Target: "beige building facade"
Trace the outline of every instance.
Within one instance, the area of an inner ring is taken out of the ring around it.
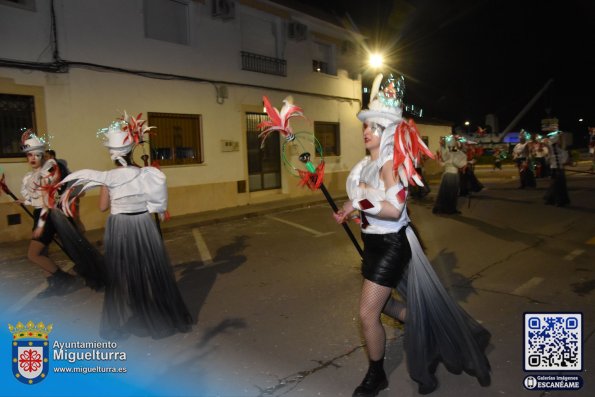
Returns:
[[[148,143],[133,152],[136,162],[143,165],[142,154],[149,155],[149,161],[158,160],[168,180],[170,215],[175,216],[319,193],[298,186],[299,181],[283,163],[280,153],[283,139],[271,138],[261,150],[256,125],[263,120],[263,96],[267,96],[275,107],[280,108],[288,95],[302,108],[307,118],[293,122],[294,131],[314,132],[325,149],[325,184],[333,194],[344,194],[345,179],[351,167],[364,155],[360,124],[355,116],[362,105],[362,86],[358,64],[362,57],[358,44],[363,38],[327,20],[265,0],[53,0],[0,0],[0,36],[12,38],[0,41],[0,162],[7,185],[18,197],[22,178],[29,168],[18,147],[21,128],[32,128],[41,135],[49,136],[50,145],[73,171],[85,168],[107,170],[114,166],[95,133],[126,111],[135,115],[139,114],[156,128]],[[29,238],[32,224],[26,213],[5,194],[0,196],[0,242]],[[107,215],[97,210],[98,191],[91,191],[81,199],[81,219],[88,229],[102,228]],[[429,136],[430,147],[435,151],[434,135],[445,134],[442,127],[419,124],[422,134]],[[297,150],[288,150],[290,162],[297,162]]]

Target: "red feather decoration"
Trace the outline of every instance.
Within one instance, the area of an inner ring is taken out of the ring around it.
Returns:
[[[5,174],[3,173],[1,178],[0,179],[0,195],[1,193],[1,192],[5,192],[7,195],[9,190],[8,187],[5,182]]]
[[[415,169],[415,165],[421,160],[422,153],[433,159],[434,157],[433,153],[430,151],[422,140],[416,125],[412,118],[407,121],[402,121],[398,126],[395,132],[394,143],[393,170],[397,172],[401,166],[408,182],[420,185],[421,179]]]
[[[308,186],[311,190],[315,190],[319,189],[321,184],[323,183],[324,169],[325,164],[323,160],[316,168],[315,173],[310,172],[305,170],[297,169],[300,177],[299,187]]]
[[[272,132],[277,131],[289,140],[294,135],[288,121],[293,117],[304,117],[302,109],[292,103],[292,98],[288,97],[284,100],[284,104],[280,112],[270,104],[269,99],[265,96],[263,96],[263,101],[265,109],[269,119],[260,123],[257,127],[259,129],[265,129],[258,135],[261,140],[261,148],[263,147],[266,139]]]
[[[60,186],[58,186],[61,179],[61,174],[58,166],[54,165],[48,170],[48,174],[42,177],[40,184],[36,184],[36,189],[41,191],[45,198],[49,208],[55,208],[56,200]]]

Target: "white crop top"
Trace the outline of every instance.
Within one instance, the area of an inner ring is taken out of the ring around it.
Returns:
[[[162,213],[166,211],[168,198],[166,182],[166,177],[159,169],[152,167],[146,167],[140,168],[129,166],[106,171],[82,170],[71,173],[64,181],[78,180],[84,186],[83,190],[102,185],[108,187],[110,198],[110,214],[129,213],[147,211],[154,213]]]
[[[371,194],[376,201],[383,201],[387,198],[384,183],[379,176],[380,170],[377,162],[371,161],[370,156],[367,156],[353,167],[347,179],[346,187],[348,195],[351,200],[355,199],[356,192],[361,182],[366,184],[368,198]],[[363,233],[372,234],[385,234],[398,232],[402,227],[407,225],[410,221],[407,211],[407,208],[405,204],[399,218],[387,218],[369,214],[364,214],[369,224],[369,225],[361,230]],[[404,187],[400,181],[397,184],[399,190]]]

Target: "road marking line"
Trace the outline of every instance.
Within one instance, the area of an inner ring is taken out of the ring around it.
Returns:
[[[40,284],[24,296],[18,301],[8,309],[8,313],[16,313],[25,306],[31,301],[40,293],[45,290],[48,286],[47,280]],[[64,271],[67,272],[74,267],[74,263],[69,261],[65,266],[60,268]]]
[[[192,232],[196,245],[198,249],[200,258],[204,264],[208,264],[208,263],[212,262],[212,257],[210,252],[198,228],[192,228]]]
[[[319,237],[331,234],[335,233],[334,232],[330,232],[324,233],[304,226],[296,223],[279,218],[273,216],[267,215],[266,218],[272,219],[277,221],[294,227],[305,231],[314,235],[314,237]]]
[[[544,281],[544,279],[540,277],[534,277],[529,280],[512,291],[512,294],[517,295],[522,295],[529,290],[535,287]]]
[[[328,232],[324,233],[321,233],[317,235],[314,235],[315,238],[320,237],[326,236],[329,235],[336,233],[334,232]]]
[[[574,259],[576,257],[580,255],[586,251],[581,249],[580,249],[576,249],[574,250],[564,257],[564,260],[570,261]]]

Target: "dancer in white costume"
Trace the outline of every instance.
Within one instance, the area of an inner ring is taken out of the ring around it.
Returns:
[[[355,390],[352,396],[374,396],[389,385],[383,366],[386,336],[379,317],[383,313],[405,322],[405,348],[410,376],[419,384],[419,393],[431,393],[438,386],[434,373],[438,363],[443,362],[450,371],[457,374],[463,371],[477,377],[482,387],[490,384],[490,366],[484,351],[491,335],[464,311],[447,293],[425,255],[418,239],[411,226],[407,211],[407,187],[410,183],[423,184],[413,167],[421,151],[433,157],[421,140],[413,122],[402,120],[404,81],[390,78],[381,90],[382,74],[374,80],[369,108],[360,112],[357,117],[365,123],[363,135],[366,148],[370,153],[352,169],[347,181],[349,199],[335,215],[337,222],[345,222],[354,210],[360,211],[364,252],[362,267],[363,283],[360,305],[360,318],[369,360],[369,369],[362,383]],[[406,303],[393,299],[390,292],[396,287]]]
[[[92,187],[101,186],[99,207],[103,211],[110,209],[111,213],[107,221],[104,238],[107,275],[105,297],[100,335],[107,339],[121,339],[133,334],[140,336],[150,336],[156,339],[168,336],[176,332],[188,332],[191,327],[191,317],[178,289],[164,244],[151,213],[165,214],[167,205],[166,177],[159,169],[152,167],[137,168],[130,160],[130,153],[135,143],[140,141],[149,128],[145,126],[143,120],[136,119],[125,114],[123,118],[114,122],[107,128],[99,130],[106,140],[105,144],[118,168],[108,171],[81,170],[70,174],[63,183],[74,181],[63,197],[65,208],[70,208],[76,197],[72,193],[75,188],[83,192]]]
[[[61,270],[48,255],[49,244],[53,241],[56,231],[49,213],[56,194],[49,188],[60,181],[60,173],[56,161],[52,159],[45,160],[44,155],[46,148],[46,142],[31,130],[27,130],[21,135],[22,150],[27,156],[27,160],[32,169],[22,179],[21,193],[23,199],[17,202],[33,207],[33,225],[32,238],[29,244],[27,256],[29,260],[36,264],[44,270],[47,276],[48,288],[37,295],[41,298],[56,295],[61,295],[68,292],[74,281],[75,277]]]
[[[467,163],[467,157],[460,149],[457,137],[452,134],[441,139],[439,155],[440,164],[444,167],[444,170],[438,192],[433,209],[433,213],[440,214],[457,214],[461,212],[457,208],[460,189],[460,183],[459,170],[463,168]]]

